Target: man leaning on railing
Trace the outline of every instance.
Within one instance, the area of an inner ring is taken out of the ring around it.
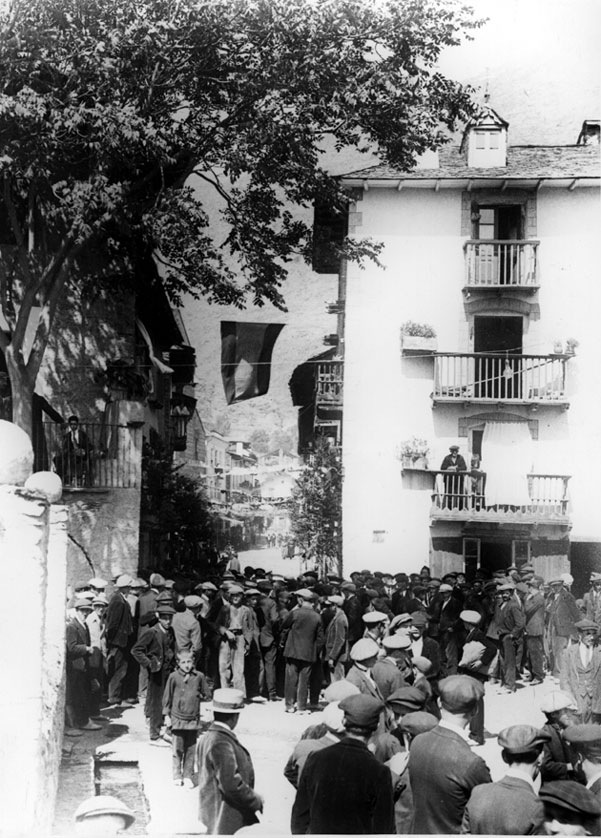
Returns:
[[[79,425],[79,420],[77,416],[73,415],[68,418],[68,429],[63,436],[61,454],[55,458],[55,464],[57,471],[66,485],[79,486],[90,485],[93,479],[92,470],[92,454],[94,446],[90,441],[86,433]]]

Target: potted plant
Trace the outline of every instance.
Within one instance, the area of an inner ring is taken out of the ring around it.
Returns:
[[[575,350],[579,345],[579,341],[574,338],[568,338],[566,341],[566,347],[565,351],[567,355],[576,355]]]
[[[401,443],[400,452],[403,468],[410,468],[417,469],[421,468],[428,469],[427,457],[429,453],[429,447],[426,440],[415,436]]]
[[[563,354],[563,344],[561,340],[556,339],[553,344],[553,350],[554,354]]]
[[[403,354],[424,354],[436,352],[437,348],[436,332],[432,326],[411,321],[407,321],[401,325],[401,342]]]

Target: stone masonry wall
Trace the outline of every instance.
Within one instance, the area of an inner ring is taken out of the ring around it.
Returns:
[[[20,488],[3,485],[0,489],[0,550],[3,582],[12,595],[6,597],[0,610],[0,633],[4,639],[2,709],[0,713],[0,786],[3,800],[0,833],[9,836],[48,834],[52,820],[57,781],[63,720],[63,692],[65,637],[65,534],[66,512],[62,506],[52,507],[44,500]]]

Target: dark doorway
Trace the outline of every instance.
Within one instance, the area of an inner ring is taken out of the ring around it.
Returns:
[[[512,562],[512,545],[510,539],[506,542],[490,541],[481,541],[480,552],[480,565],[489,575],[495,571],[508,569]]]
[[[517,399],[521,398],[521,376],[520,372],[521,360],[511,356],[522,355],[523,322],[521,317],[513,316],[474,316],[474,350],[476,354],[475,365],[475,392],[477,397],[488,398]]]
[[[574,582],[572,588],[572,593],[579,599],[583,594],[590,589],[590,572],[601,572],[601,543],[595,542],[574,542],[570,544],[569,556],[570,558],[570,572],[574,578]]]
[[[505,205],[501,206],[474,206],[473,238],[482,243],[478,251],[481,272],[486,276],[493,278],[493,284],[504,285],[515,283],[517,263],[519,258],[519,249],[515,243],[523,239],[523,211],[521,205]]]

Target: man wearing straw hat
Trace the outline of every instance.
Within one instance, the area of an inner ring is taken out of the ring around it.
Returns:
[[[214,690],[212,704],[214,720],[207,731],[200,738],[198,748],[199,817],[209,834],[231,835],[241,828],[258,822],[257,812],[263,812],[263,798],[254,791],[254,770],[250,754],[239,742],[234,732],[244,705],[244,695],[242,691],[231,688],[222,688]]]

